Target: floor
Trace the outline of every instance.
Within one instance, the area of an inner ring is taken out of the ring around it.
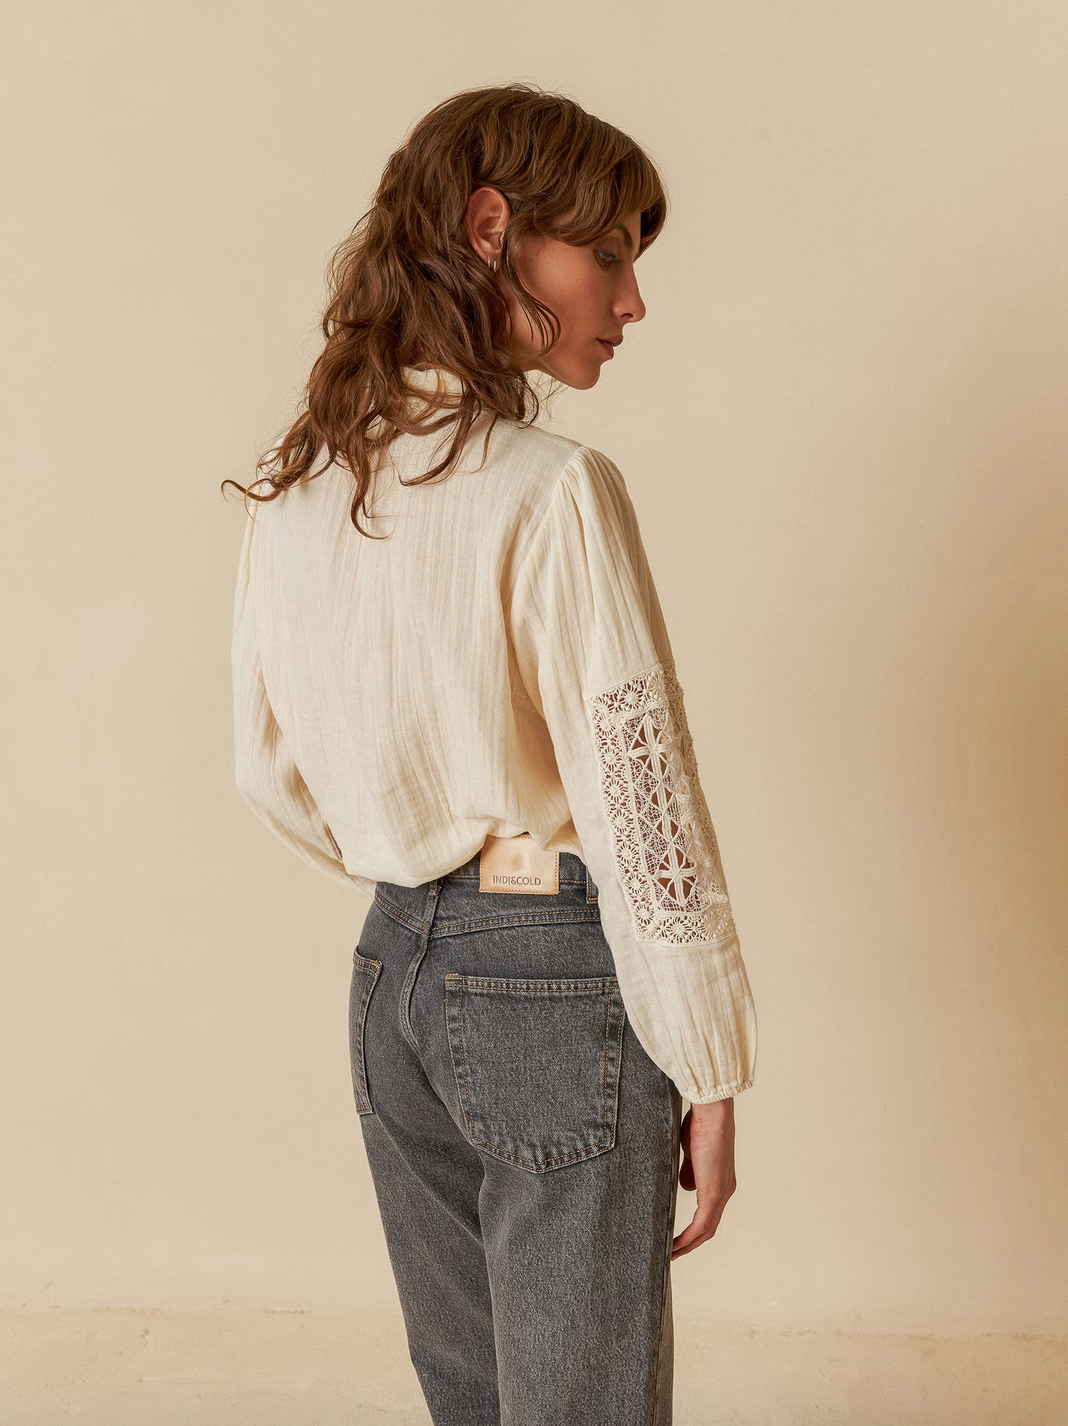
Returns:
[[[0,1312],[0,1423],[4,1426],[52,1426],[77,1421],[82,1426],[428,1426],[429,1421],[406,1350],[401,1319],[391,1314],[227,1310],[195,1312],[111,1310]],[[1039,1426],[1068,1426],[1068,1339],[1009,1335],[956,1338],[873,1336],[825,1331],[749,1331],[676,1319],[675,1426]]]

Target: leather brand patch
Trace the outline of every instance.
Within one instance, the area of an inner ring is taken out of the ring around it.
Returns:
[[[480,854],[480,892],[507,892],[523,894],[557,894],[559,890],[559,851],[547,851],[539,847],[527,832],[518,836],[502,838],[489,835]]]

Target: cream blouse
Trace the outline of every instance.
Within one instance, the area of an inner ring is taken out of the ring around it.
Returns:
[[[374,479],[372,515],[361,523],[384,539],[369,540],[350,523],[353,477],[337,464],[268,502],[250,504],[234,601],[233,664],[237,787],[258,817],[301,857],[368,897],[379,880],[415,887],[469,861],[488,837],[529,833],[540,847],[578,854],[597,883],[601,918],[627,1013],[640,1042],[690,1103],[735,1096],[753,1084],[757,1023],[712,823],[702,790],[668,635],[624,478],[608,457],[568,438],[501,419],[493,429],[483,464],[484,425],[476,428],[454,473],[420,485],[402,485],[437,464],[441,435],[397,438]],[[418,385],[459,392],[458,377],[435,368],[407,372]]]

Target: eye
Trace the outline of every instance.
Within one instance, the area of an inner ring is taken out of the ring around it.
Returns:
[[[617,256],[609,251],[601,249],[596,249],[595,253],[599,261],[606,267],[618,262],[621,260]]]

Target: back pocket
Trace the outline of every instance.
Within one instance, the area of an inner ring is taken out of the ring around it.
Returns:
[[[445,1003],[450,1050],[466,1134],[473,1145],[500,1159],[535,1173],[557,1168],[603,1153],[615,1145],[619,1078],[625,1012],[616,977],[557,979],[511,979],[448,973],[445,977]]]
[[[362,1115],[373,1112],[368,1089],[365,1046],[365,1031],[368,1006],[382,963],[362,957],[357,950],[354,954],[349,1003],[349,1032],[352,1079],[357,1112]]]

